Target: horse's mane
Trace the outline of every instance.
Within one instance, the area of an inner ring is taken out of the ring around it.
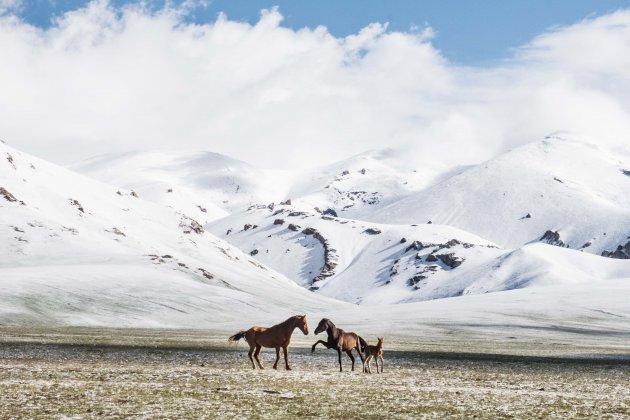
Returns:
[[[326,326],[325,332],[326,331],[330,329],[338,329],[335,325],[331,320],[327,318],[323,318],[320,322],[324,321],[324,325]]]
[[[329,327],[337,328],[336,327],[336,325],[329,319],[327,319],[327,322],[326,322]]]
[[[288,325],[294,321],[296,319],[302,316],[299,315],[295,315],[276,325],[277,326],[283,326]]]

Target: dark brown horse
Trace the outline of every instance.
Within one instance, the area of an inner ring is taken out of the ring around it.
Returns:
[[[254,326],[247,330],[243,330],[232,336],[227,340],[234,342],[244,338],[248,343],[250,347],[248,355],[254,369],[256,369],[252,353],[260,369],[264,369],[258,357],[262,347],[266,347],[270,348],[275,347],[276,351],[276,360],[272,368],[277,369],[277,365],[280,358],[280,348],[282,347],[284,354],[286,369],[291,370],[288,361],[288,349],[290,342],[291,336],[295,328],[299,328],[306,336],[308,333],[308,327],[306,315],[296,315],[279,324],[273,326],[269,328]]]
[[[338,353],[340,372],[342,371],[342,364],[341,355],[342,351],[345,351],[352,361],[352,371],[354,371],[355,359],[351,352],[355,348],[363,363],[364,361],[363,352],[368,344],[364,340],[356,334],[351,332],[346,333],[342,330],[337,328],[328,318],[323,318],[319,323],[315,331],[316,335],[326,330],[328,337],[327,341],[318,340],[312,347],[312,352],[314,352],[316,347],[320,343],[329,349],[335,349]]]

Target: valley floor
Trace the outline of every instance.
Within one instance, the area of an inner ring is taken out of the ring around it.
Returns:
[[[350,372],[350,361],[344,357],[344,373],[338,373],[335,352],[319,349],[312,355],[307,345],[315,341],[314,336],[296,337],[296,346],[291,349],[292,371],[272,370],[272,350],[263,351],[264,372],[249,369],[245,345],[227,346],[223,332],[84,329],[28,330],[0,327],[0,418],[98,417],[173,418],[193,417],[258,418],[332,417],[355,418],[465,417],[494,418],[530,417],[623,418],[630,416],[630,388],[626,385],[630,372],[630,356],[627,351],[597,349],[597,355],[581,351],[579,356],[566,356],[573,350],[546,345],[525,345],[521,352],[518,345],[495,346],[493,354],[473,342],[456,346],[451,342],[434,342],[430,348],[413,345],[402,339],[391,338],[391,349],[385,351],[385,373],[381,375]]]

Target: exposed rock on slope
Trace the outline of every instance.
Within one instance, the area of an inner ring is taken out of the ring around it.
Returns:
[[[624,245],[619,245],[616,250],[612,252],[608,251],[604,251],[602,252],[602,256],[611,258],[620,259],[630,259],[630,241],[629,241]]]
[[[539,241],[542,242],[552,245],[558,246],[561,247],[570,247],[562,241],[559,233],[556,231],[547,230],[540,239]]]

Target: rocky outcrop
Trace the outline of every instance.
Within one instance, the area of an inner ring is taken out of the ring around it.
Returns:
[[[126,234],[122,231],[116,227],[114,227],[110,230],[106,230],[106,231],[114,234],[117,235],[121,236],[126,237]],[[170,256],[166,256],[166,257],[170,258]],[[162,257],[163,259],[164,257],[164,256]]]
[[[552,245],[562,247],[567,247],[568,249],[568,245],[564,243],[561,239],[560,234],[556,231],[547,230],[539,240],[541,242],[543,242]]]
[[[312,282],[315,283],[319,281],[323,280],[334,275],[335,274],[334,269],[336,268],[337,264],[338,257],[335,249],[331,248],[327,240],[322,236],[320,232],[313,228],[306,228],[301,232],[308,236],[313,236],[322,246],[324,250],[324,264],[321,270],[319,275],[314,278]]]
[[[273,224],[276,225],[282,225],[286,222],[282,219],[275,219]]]
[[[375,228],[369,228],[365,230],[364,233],[371,235],[378,235],[382,233],[383,232],[379,229]]]
[[[288,229],[295,232],[299,231],[300,227],[299,225],[291,224],[289,224],[288,227]]]
[[[15,165],[15,163],[12,155],[8,153],[7,154],[7,160],[9,163],[13,168],[13,169],[17,169]]]
[[[0,195],[1,195],[8,201],[12,202],[16,202],[18,201],[13,194],[12,194],[4,188],[2,187],[0,187]]]
[[[434,254],[430,254],[426,257],[425,261],[430,262],[437,262],[438,260],[438,259]]]
[[[200,271],[204,277],[210,280],[214,279],[214,275],[206,270],[202,268],[198,268],[198,271]]]
[[[413,249],[417,251],[419,251],[436,245],[432,244],[426,244],[426,245],[419,241],[414,241],[405,249],[404,253],[406,253],[409,251]]]
[[[78,209],[81,213],[85,213],[83,206],[80,204],[78,200],[70,198],[69,200],[70,204]]]
[[[437,248],[432,252],[436,252],[442,249],[449,249],[456,246],[461,246],[466,249],[475,247],[477,245],[460,241],[456,239],[452,239],[447,242],[443,244],[425,243],[418,241],[414,241],[405,249],[404,254],[411,250],[419,251],[430,248]],[[486,247],[495,247],[489,245]]]
[[[415,286],[420,282],[423,280],[428,278],[427,276],[420,274],[416,274],[416,275],[409,279],[407,283],[408,283],[409,286]]]
[[[617,259],[630,259],[630,241],[623,245],[619,245],[615,251],[603,251],[601,255],[604,257],[612,258]]]
[[[204,233],[204,229],[202,225],[195,220],[187,216],[183,215],[179,225],[183,229],[183,233],[188,234],[194,232],[200,234]]]
[[[465,260],[459,257],[458,257],[453,253],[450,253],[446,254],[439,254],[434,256],[441,261],[443,263],[452,269],[459,267],[464,261]]]
[[[338,217],[337,213],[334,209],[328,208],[321,213],[324,215],[326,215],[334,217]]]

